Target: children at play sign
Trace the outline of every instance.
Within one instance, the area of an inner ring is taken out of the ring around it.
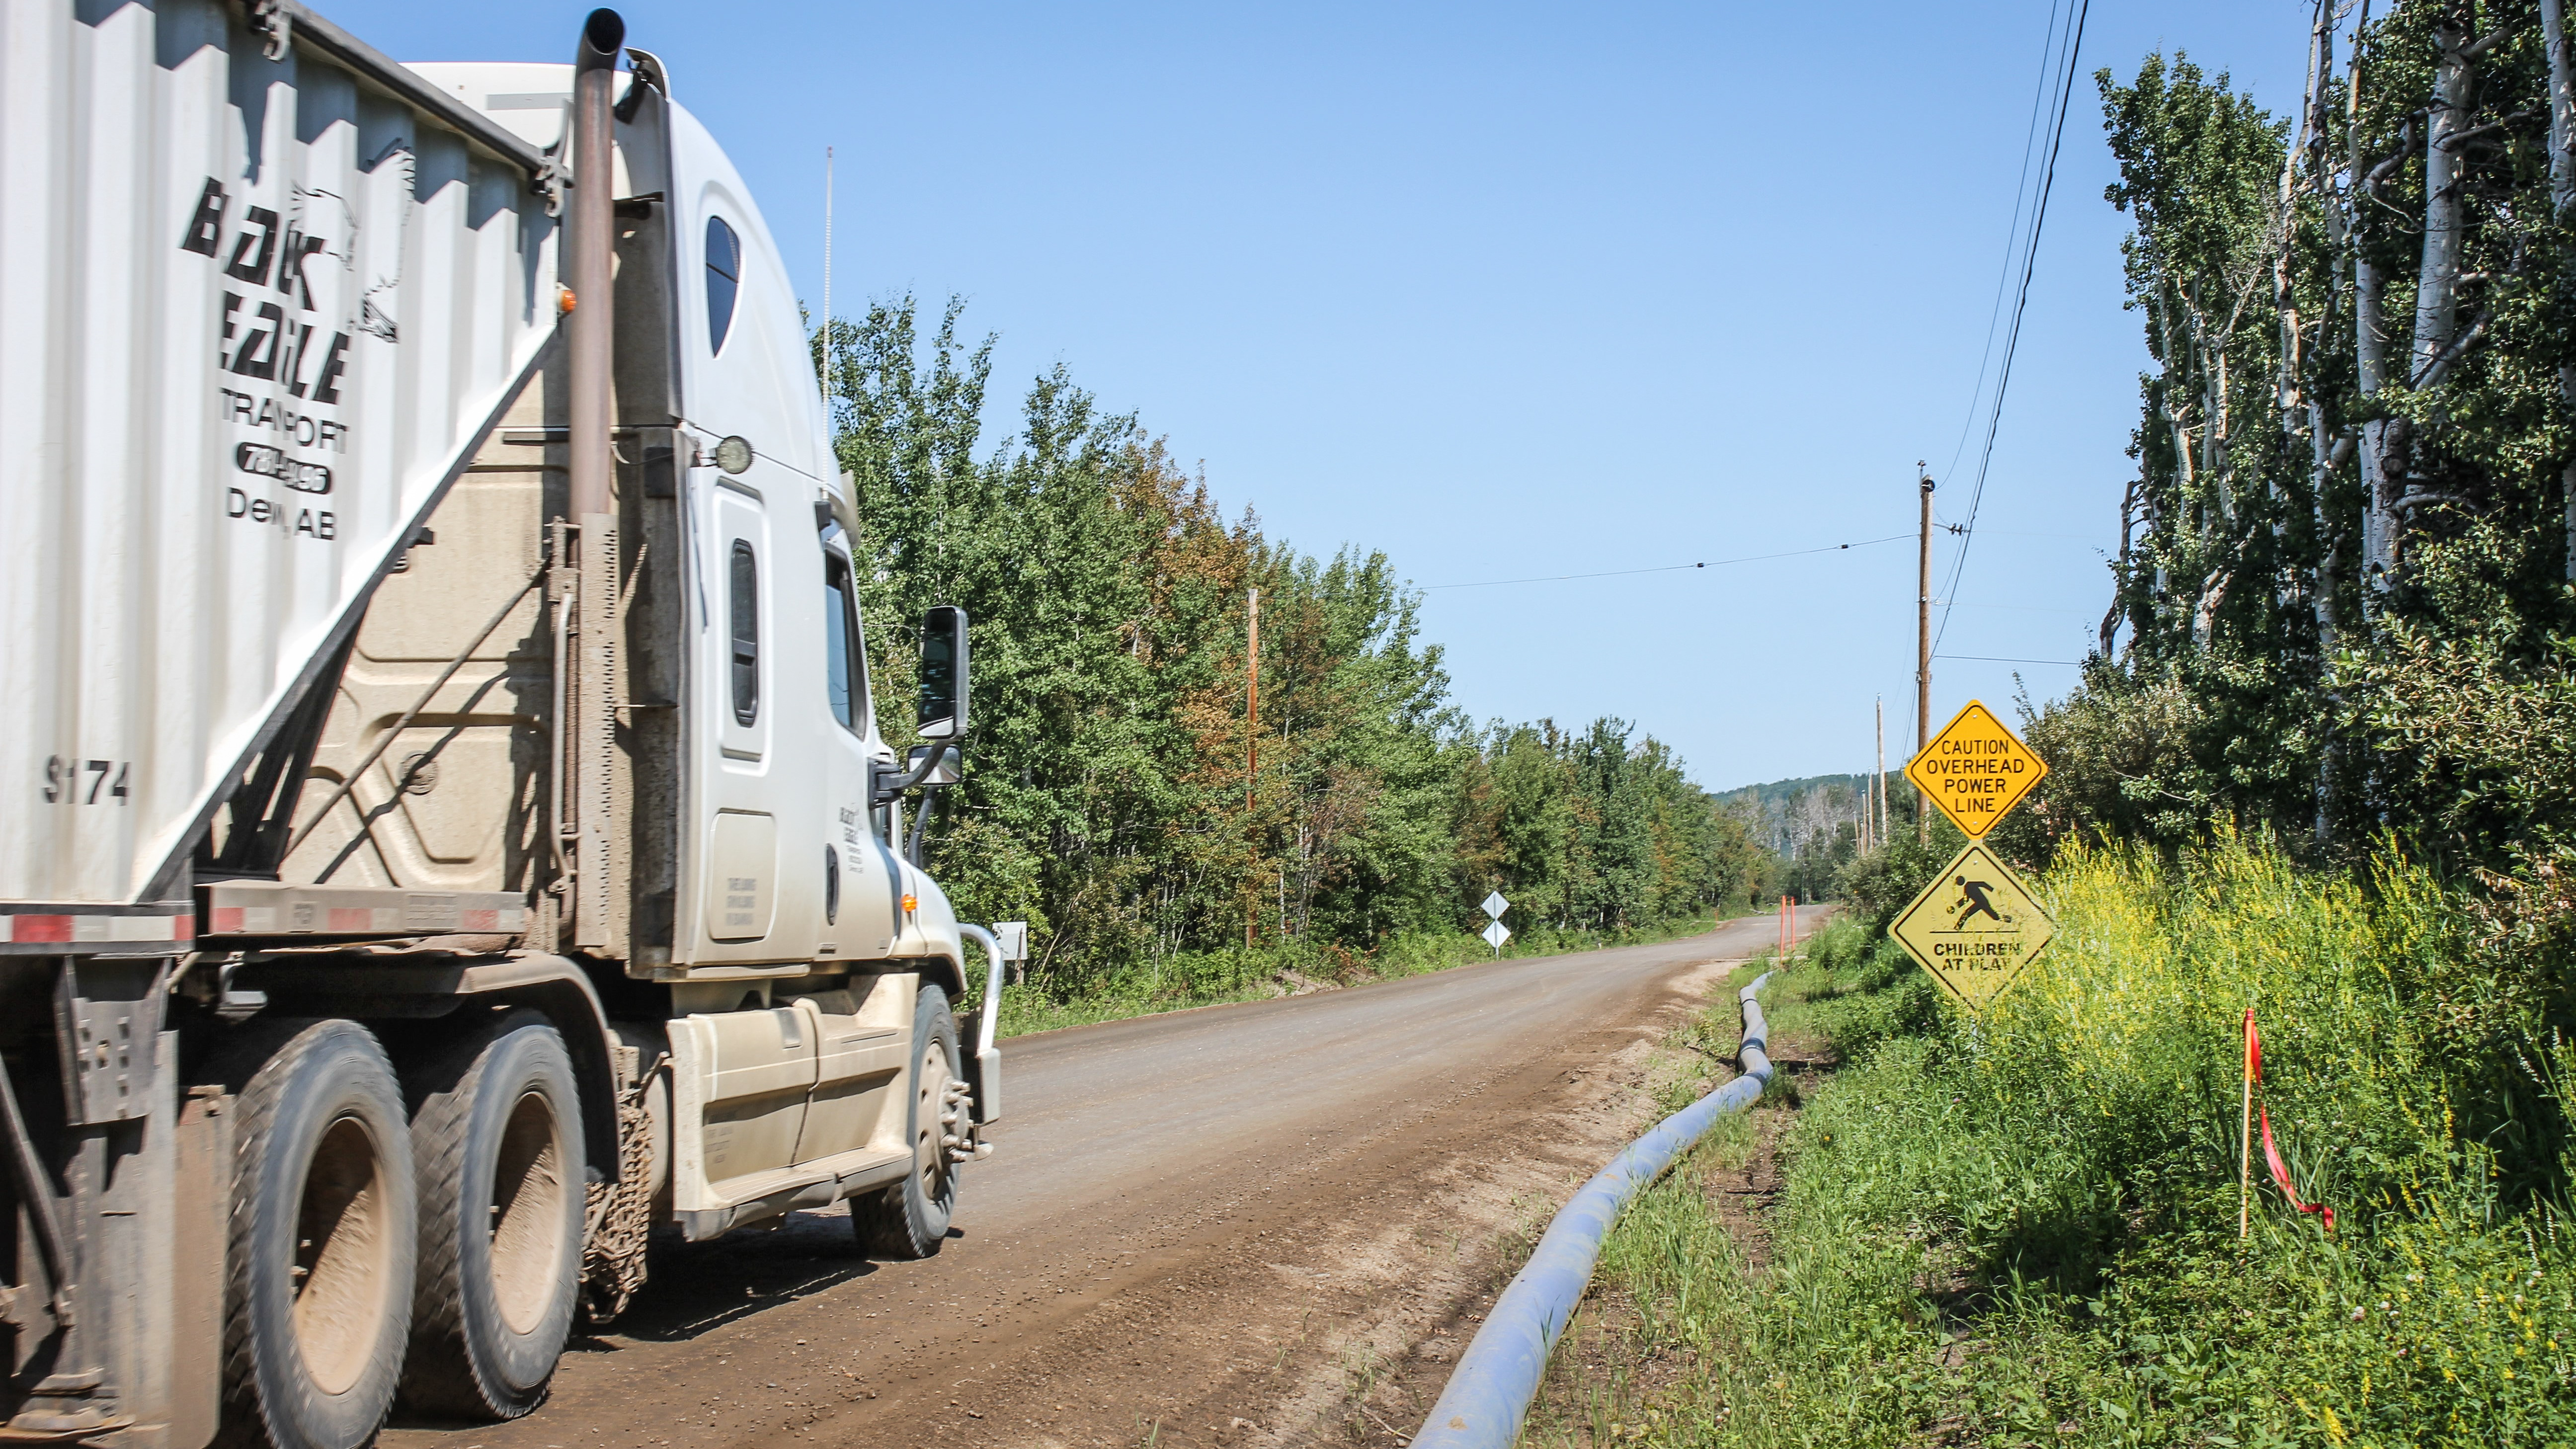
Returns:
[[[2014,873],[1978,842],[2046,774],[2046,765],[1980,703],[1972,701],[1905,767],[1908,778],[1970,838],[1970,842],[1896,918],[1889,931],[1947,991],[1972,1010],[1980,1011],[2011,983],[2053,936],[2054,924]]]

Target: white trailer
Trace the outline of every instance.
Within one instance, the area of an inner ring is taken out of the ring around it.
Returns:
[[[17,461],[0,479],[0,883],[0,1438],[191,1449],[215,1440],[345,1448],[369,1442],[398,1397],[429,1413],[511,1418],[539,1403],[576,1315],[613,1316],[641,1282],[656,1231],[693,1239],[847,1198],[859,1252],[935,1253],[1000,1096],[992,1018],[999,952],[920,869],[922,792],[953,781],[968,714],[964,611],[932,609],[901,759],[870,696],[849,541],[856,526],[800,316],[777,250],[737,172],[612,11],[591,14],[568,65],[397,65],[293,0],[0,0],[0,337],[0,429]],[[968,939],[983,949],[979,1039],[958,1041]]]

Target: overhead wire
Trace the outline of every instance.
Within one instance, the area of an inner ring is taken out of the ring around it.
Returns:
[[[1630,569],[1563,575],[1466,582],[1424,586],[1424,591],[1502,586],[1546,582],[1570,581],[1700,569],[1842,551],[1910,539],[1916,535],[1906,533],[1874,539],[1743,557]]]
[[[2030,172],[2044,115],[2050,80],[2056,75],[2062,0],[2053,0],[2036,76],[2020,171],[2016,181],[2015,206],[2008,228],[1978,370],[1955,449],[1941,476],[1949,476],[1955,469],[1973,429],[2011,281],[2013,259],[2020,246],[2022,217],[2028,202]]]
[[[2058,161],[2080,55],[2081,40],[2089,14],[2089,0],[2078,0],[2072,25],[2066,28],[2061,81],[2046,163],[2038,187],[2010,324],[1987,416],[1987,425],[1966,517],[1942,597],[1953,599],[1971,546],[2008,389]],[[1946,632],[1951,606],[1945,603],[1934,641],[1935,653]]]

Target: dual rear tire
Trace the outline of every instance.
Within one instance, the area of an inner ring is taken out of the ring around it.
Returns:
[[[226,1445],[271,1444],[277,1449],[348,1449],[372,1439],[394,1397],[413,1309],[417,1198],[408,1124],[396,1075],[375,1037],[353,1021],[279,1024],[239,1044],[238,1063],[251,1068],[236,1094],[236,1178],[228,1233],[223,1375]]]
[[[562,1040],[537,1012],[505,1014],[422,1064],[402,1082],[378,1040],[355,1021],[279,1022],[235,1044],[228,1081],[236,1091],[236,1173],[228,1239],[222,1444],[290,1449],[355,1449],[373,1438],[397,1397],[434,1416],[515,1418],[539,1404],[570,1328],[581,1263],[585,1162],[574,1073]]]
[[[585,1202],[585,1153],[573,1064],[560,1036],[539,1012],[521,1010],[503,1016],[411,1074],[412,1137],[419,1168],[419,1251],[412,1336],[400,1392],[407,1406],[441,1417],[510,1420],[539,1405],[572,1326],[582,1261]]]

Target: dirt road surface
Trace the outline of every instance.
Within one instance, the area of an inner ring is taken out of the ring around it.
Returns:
[[[451,1428],[397,1418],[385,1449],[591,1449],[595,1446],[1020,1446],[1396,1443],[1413,1430],[1523,1244],[1581,1180],[1655,1113],[1642,1082],[1646,1053],[1731,965],[1775,940],[1767,915],[1670,943],[1481,965],[1355,988],[1046,1033],[1005,1045],[1005,1107],[994,1158],[969,1169],[955,1228],[941,1255],[920,1263],[871,1263],[855,1253],[845,1213],[797,1213],[785,1227],[659,1251],[639,1302],[609,1335],[574,1342],[544,1408],[514,1424]]]

